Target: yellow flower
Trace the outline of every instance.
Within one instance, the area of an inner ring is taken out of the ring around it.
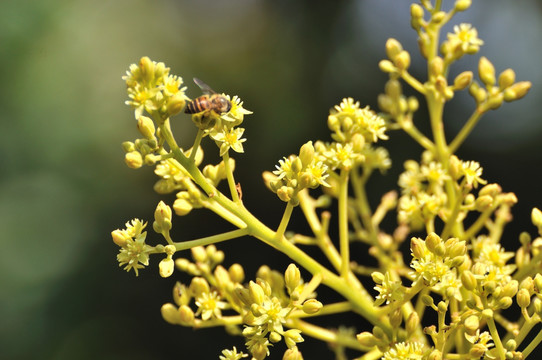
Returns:
[[[133,269],[138,277],[138,270],[143,268],[149,264],[149,255],[154,248],[145,244],[146,232],[142,232],[146,225],[146,223],[142,223],[140,219],[135,219],[130,222],[126,223],[127,228],[124,230],[118,230],[113,233],[122,233],[124,236],[124,241],[117,257],[120,267],[125,265],[124,270],[129,271]]]
[[[343,143],[350,141],[354,134],[362,134],[367,143],[375,142],[379,139],[389,139],[385,133],[386,128],[384,119],[378,115],[367,106],[364,108],[360,108],[360,103],[355,101],[351,98],[344,98],[340,105],[336,105],[330,112],[328,119],[328,126],[335,133],[331,135],[335,141]]]
[[[212,131],[210,135],[212,139],[220,143],[220,156],[224,156],[230,148],[235,151],[239,153],[243,153],[244,151],[242,143],[247,139],[241,138],[244,132],[244,128],[229,128],[224,127],[221,131]]]
[[[459,47],[463,53],[471,54],[477,52],[484,43],[478,36],[477,30],[470,24],[462,23],[454,26],[454,33],[448,33],[448,41],[455,47]]]
[[[218,357],[221,360],[240,360],[240,359],[248,356],[248,355],[241,352],[238,353],[236,347],[234,346],[232,350],[226,349],[222,351],[222,355]]]
[[[386,352],[382,358],[382,360],[422,360],[425,350],[423,344],[415,342],[401,342],[395,344],[390,350]]]
[[[461,163],[461,169],[466,180],[467,184],[471,185],[476,189],[479,183],[483,185],[487,183],[487,181],[481,178],[482,172],[483,170],[479,163],[475,161],[467,161]]]
[[[242,107],[243,103],[240,98],[236,94],[231,100],[229,95],[222,94],[231,104],[231,109],[226,113],[220,114],[220,118],[230,124],[230,126],[237,126],[242,123],[244,119],[244,115],[252,114],[252,111],[247,110]]]
[[[384,303],[388,304],[393,301],[400,300],[404,297],[404,289],[401,282],[392,280],[390,276],[389,272],[387,272],[381,284],[378,284],[373,288],[380,293],[376,296],[375,306],[378,306]]]
[[[151,60],[147,57],[142,57],[138,65],[134,64],[130,65],[129,69],[122,78],[126,82],[128,95],[130,99],[125,103],[135,108],[135,116],[137,120],[145,111],[150,114],[160,112],[161,115],[169,116],[168,110],[178,113],[188,99],[185,94],[186,87],[181,87],[183,78],[169,74],[170,69],[161,62],[158,63]]]
[[[227,307],[227,303],[222,301],[219,295],[215,290],[211,292],[202,292],[200,296],[196,300],[196,304],[198,308],[196,315],[201,315],[201,319],[205,321],[213,317],[218,318],[222,317],[221,311]]]

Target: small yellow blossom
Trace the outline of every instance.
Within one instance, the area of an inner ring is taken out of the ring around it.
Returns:
[[[351,98],[344,98],[340,105],[336,105],[330,112],[328,119],[328,126],[334,133],[332,136],[334,140],[342,143],[350,141],[354,134],[361,134],[368,143],[376,142],[380,139],[385,140],[389,137],[385,134],[386,128],[385,121],[367,106],[364,108],[360,108],[360,103],[355,101]]]
[[[200,296],[196,300],[196,304],[198,308],[196,315],[201,315],[201,319],[205,321],[213,317],[218,318],[222,317],[221,311],[227,307],[227,303],[222,301],[219,295],[215,290],[211,292],[202,292]]]
[[[241,352],[238,353],[236,347],[234,346],[232,350],[226,349],[222,351],[222,355],[218,356],[220,360],[239,360],[248,356],[248,355]]]
[[[476,29],[470,24],[462,23],[454,26],[454,33],[448,33],[448,41],[455,46],[459,47],[463,53],[474,53],[480,49],[478,48],[485,43],[480,39],[478,37],[478,33]]]
[[[401,282],[392,280],[390,274],[387,272],[381,284],[378,284],[373,288],[380,293],[376,296],[375,306],[378,306],[384,303],[388,304],[394,301],[400,301],[404,296],[404,289]]]
[[[149,264],[149,255],[153,248],[145,243],[146,236],[146,232],[142,232],[146,225],[147,224],[138,219],[135,219],[130,222],[126,223],[126,230],[116,230],[113,235],[115,240],[115,234],[120,234],[121,232],[124,236],[124,241],[117,257],[120,267],[125,265],[124,270],[129,271],[133,269],[138,277],[138,271]]]
[[[228,129],[223,127],[222,131],[212,131],[210,135],[212,139],[220,143],[220,156],[224,156],[230,148],[235,151],[239,153],[243,153],[244,151],[242,143],[246,141],[242,136],[245,129],[243,128],[232,128]]]
[[[229,95],[223,94],[223,95],[232,105],[230,110],[226,113],[220,114],[220,118],[232,126],[237,126],[242,123],[244,119],[244,115],[252,114],[252,111],[243,108],[243,103],[240,98],[235,95],[231,100]]]
[[[467,184],[471,185],[475,188],[480,184],[484,185],[488,182],[481,178],[482,172],[483,170],[479,163],[475,161],[467,161],[462,163],[462,171],[465,178]]]
[[[392,348],[383,355],[382,360],[423,360],[425,351],[423,344],[415,342],[401,342],[395,344]]]

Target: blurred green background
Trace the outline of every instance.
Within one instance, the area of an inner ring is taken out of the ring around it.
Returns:
[[[69,0],[1,0],[0,5],[0,175],[0,359],[157,359],[218,358],[221,349],[234,345],[243,350],[243,340],[225,335],[222,329],[196,331],[168,325],[160,318],[160,305],[170,301],[174,278],[163,280],[157,275],[156,260],[138,278],[119,269],[110,232],[134,217],[150,220],[159,197],[151,191],[155,178],[151,169],[129,170],[124,164],[120,142],[138,137],[132,110],[123,104],[127,97],[122,77],[129,65],[145,55],[167,64],[173,73],[183,76],[191,98],[200,95],[190,79],[196,75],[218,91],[239,95],[254,114],[245,119],[245,154],[237,156],[236,179],[243,184],[243,202],[273,228],[278,222],[284,205],[263,187],[260,173],[272,169],[280,158],[297,150],[306,140],[327,139],[326,120],[328,109],[348,95],[376,109],[376,99],[387,77],[378,71],[377,62],[384,57],[384,41],[389,37],[398,38],[413,55],[413,73],[422,77],[424,72],[408,18],[410,1],[384,0],[333,1],[241,0],[219,1]],[[526,98],[487,115],[460,152],[461,158],[479,160],[485,168],[485,178],[517,193],[520,201],[514,210],[515,223],[506,229],[508,247],[515,248],[520,230],[535,232],[529,221],[531,207],[542,206],[540,183],[542,120],[540,116],[542,73],[542,7],[539,0],[477,0],[470,11],[458,15],[455,22],[473,22],[485,44],[480,52],[493,62],[499,72],[512,66],[519,80],[531,80],[534,86]],[[253,277],[259,263],[270,262],[282,272],[289,261],[248,238],[220,245],[226,252],[227,265],[237,261],[247,263],[247,276]],[[377,175],[371,185],[372,202],[376,203],[383,192],[394,188],[405,158],[419,158],[420,151],[408,137],[392,132],[388,147],[395,164],[386,177]],[[195,212],[187,218],[173,220],[178,239],[190,239],[227,229],[208,214]],[[473,100],[463,94],[447,107],[447,132],[455,133],[472,110]],[[184,147],[191,143],[196,131],[187,117],[175,118],[173,128]],[[301,346],[306,358],[331,358],[332,352],[309,341]],[[454,74],[477,67],[478,54],[454,66]],[[417,121],[422,129],[426,120],[423,109]],[[271,358],[279,358],[284,348],[280,344]],[[205,148],[209,155],[216,150],[213,143]]]

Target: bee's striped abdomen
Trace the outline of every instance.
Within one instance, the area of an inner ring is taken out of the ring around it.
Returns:
[[[199,113],[208,110],[211,106],[210,102],[208,101],[209,97],[205,95],[197,98],[193,100],[188,103],[185,109],[185,113],[192,114]]]

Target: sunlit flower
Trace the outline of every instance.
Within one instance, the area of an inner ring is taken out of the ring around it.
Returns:
[[[473,53],[479,50],[479,47],[485,43],[480,39],[478,37],[478,33],[476,29],[470,24],[466,23],[462,23],[454,26],[454,33],[448,33],[448,41],[456,46],[459,46],[464,53]]]
[[[475,161],[467,161],[462,163],[462,171],[465,177],[467,184],[471,185],[475,188],[480,184],[484,185],[488,182],[481,178],[482,172],[483,170],[479,163]]]
[[[231,103],[231,109],[226,113],[220,114],[220,118],[228,123],[232,126],[237,126],[242,123],[244,119],[244,115],[252,114],[252,111],[243,108],[243,103],[240,98],[236,94],[231,100],[229,95],[223,94],[221,95],[225,96]]]
[[[145,243],[146,236],[146,232],[142,232],[146,225],[146,224],[137,219],[135,219],[125,225],[128,227],[124,230],[116,230],[121,232],[125,235],[124,242],[117,256],[117,258],[120,267],[125,265],[124,270],[129,271],[133,269],[137,277],[138,273],[138,270],[143,268],[149,264],[149,255],[153,248]]]
[[[367,106],[364,108],[360,108],[360,103],[355,101],[351,98],[344,98],[340,105],[336,105],[330,112],[328,119],[328,126],[334,133],[332,136],[334,140],[342,143],[349,142],[354,134],[358,133],[362,135],[368,143],[376,142],[379,139],[387,140],[388,136],[385,133],[386,129],[385,122],[383,118],[379,116]]]
[[[387,272],[381,284],[378,284],[373,288],[380,293],[376,296],[375,306],[378,306],[384,303],[388,304],[393,301],[400,301],[404,296],[404,289],[400,281],[396,281],[392,280],[390,274]]]
[[[234,346],[232,350],[226,349],[222,351],[222,355],[218,356],[220,360],[240,360],[240,359],[248,356],[248,355],[241,352],[238,353],[236,347]]]
[[[434,162],[430,162],[430,163],[426,165],[422,165],[421,169],[421,173],[430,184],[435,184],[439,186],[443,185],[445,181],[450,179],[450,177],[444,170],[441,163]]]
[[[351,143],[344,144],[335,142],[329,145],[323,155],[327,161],[326,162],[330,168],[334,169],[338,168],[346,170],[350,170],[353,166],[364,160],[363,155],[355,152]]]
[[[401,342],[395,344],[392,348],[383,355],[382,360],[422,360],[425,350],[423,344],[415,342]]]
[[[211,292],[202,292],[200,296],[196,300],[196,304],[198,308],[196,315],[201,315],[201,319],[205,321],[212,317],[219,318],[222,316],[221,310],[225,309],[227,307],[227,303],[222,301],[219,295],[215,290]]]
[[[243,153],[244,151],[242,143],[246,141],[246,139],[242,138],[245,128],[232,128],[228,129],[223,127],[222,131],[213,131],[210,135],[212,139],[220,143],[220,156],[224,156],[230,148],[235,151],[239,153]]]

